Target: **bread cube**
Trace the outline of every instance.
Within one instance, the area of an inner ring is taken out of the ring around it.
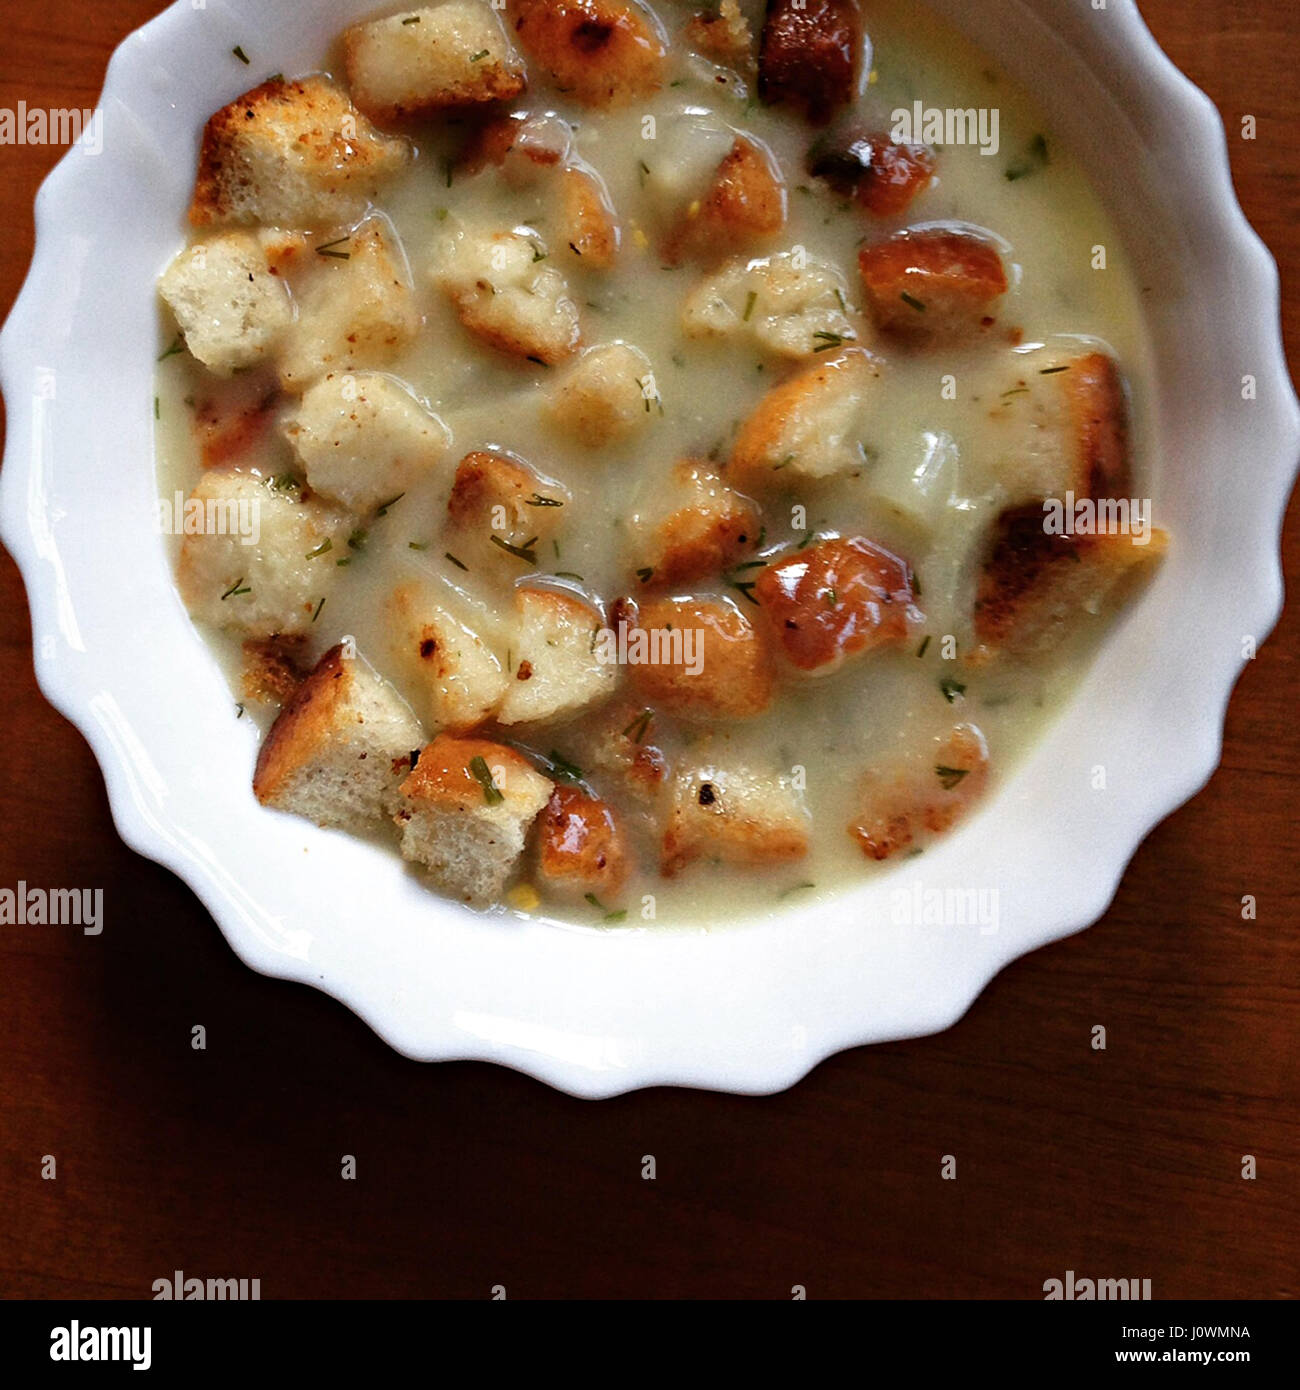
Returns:
[[[748,21],[739,7],[738,0],[722,0],[717,12],[702,11],[692,16],[684,31],[686,40],[697,52],[719,63],[738,68],[748,67],[754,60],[754,39]]]
[[[614,779],[621,789],[641,803],[655,803],[666,782],[669,771],[669,759],[660,745],[662,720],[656,711],[643,703],[627,700],[615,700],[596,713],[584,727],[586,740],[585,765]]]
[[[311,489],[362,516],[403,493],[441,460],[450,443],[450,432],[440,419],[426,410],[397,380],[376,372],[354,374],[332,373],[307,390],[298,408],[285,422],[284,433],[300,459]]]
[[[601,660],[598,640],[604,625],[602,615],[592,605],[573,594],[557,589],[523,586],[515,590],[516,627],[512,647],[513,664],[507,690],[496,717],[503,726],[569,717],[613,693],[617,680],[617,665]]]
[[[580,316],[564,275],[551,264],[542,239],[515,231],[475,232],[463,228],[455,232],[440,248],[434,278],[449,297],[464,327],[496,350],[547,365],[559,363],[577,351],[581,340]]]
[[[253,785],[259,803],[305,817],[323,826],[364,834],[386,825],[398,806],[398,787],[425,738],[421,725],[395,691],[362,658],[337,645],[325,654],[282,710],[264,740],[257,761]]]
[[[897,760],[889,766],[874,769],[865,777],[860,799],[860,811],[847,829],[866,857],[880,862],[914,846],[918,840],[947,832],[986,792],[989,774],[988,750],[982,732],[973,725],[961,724],[929,741],[921,755]]]
[[[201,477],[187,504],[186,527],[176,576],[181,595],[194,619],[255,638],[308,632],[340,573],[335,561],[353,525],[351,517],[321,500],[304,498],[296,486],[277,486],[253,474],[226,470],[210,470]]]
[[[242,646],[241,689],[245,703],[282,706],[288,703],[310,674],[303,664],[307,645],[306,636],[299,635],[292,637],[276,637],[246,640]]]
[[[717,169],[705,198],[691,203],[665,246],[665,260],[674,265],[689,256],[714,259],[733,254],[778,235],[785,226],[787,207],[785,184],[771,152],[749,137],[739,135]]]
[[[809,170],[814,176],[825,179],[841,197],[851,198],[873,215],[880,217],[898,217],[905,213],[915,199],[932,184],[937,161],[930,149],[924,145],[895,142],[887,133],[878,132],[871,134],[853,134],[841,140],[831,140],[814,149]]]
[[[522,62],[507,37],[495,8],[485,0],[444,0],[440,4],[354,26],[345,32],[343,42],[348,82],[356,106],[370,118],[381,123],[511,99],[523,92],[527,82]]]
[[[851,101],[855,96],[860,56],[863,47],[862,16],[857,0],[770,0],[767,6],[759,58],[759,98],[766,104],[791,104],[815,124],[826,124],[837,109]]]
[[[385,617],[389,646],[395,664],[421,693],[420,708],[431,730],[462,733],[481,726],[497,709],[509,683],[501,661],[489,645],[450,609],[430,587],[416,583],[401,584],[388,598]]]
[[[572,128],[560,117],[552,113],[535,114],[525,111],[512,111],[476,123],[468,136],[457,161],[459,172],[471,176],[490,168],[500,168],[510,186],[532,187],[557,166],[568,159],[572,142]]]
[[[756,869],[782,865],[805,857],[810,847],[811,818],[789,777],[740,765],[729,767],[709,762],[683,769],[673,780],[671,800],[661,841],[661,873],[670,879],[701,857]]]
[[[870,311],[879,329],[924,345],[952,344],[978,336],[994,325],[1000,299],[1009,287],[1000,253],[991,242],[972,233],[935,229],[903,232],[882,243],[864,248],[859,254],[860,273]]]
[[[476,568],[484,567],[516,577],[539,545],[547,548],[561,529],[571,500],[568,490],[549,479],[544,479],[515,456],[493,451],[478,451],[468,454],[458,465],[447,505],[449,529],[446,539],[458,559]]]
[[[650,95],[663,84],[667,47],[662,27],[650,11],[631,0],[506,0],[507,13],[516,37],[529,58],[548,73],[557,87],[589,107],[621,104]]]
[[[617,604],[615,622],[628,624],[628,668],[635,690],[647,703],[672,714],[699,720],[755,718],[768,708],[774,692],[774,674],[767,646],[738,606],[729,600],[665,597]]]
[[[736,438],[725,474],[729,482],[746,491],[761,492],[780,487],[794,487],[838,475],[857,475],[868,462],[863,440],[872,412],[884,396],[880,364],[862,349],[852,348],[818,360],[765,395]]]
[[[560,204],[559,221],[567,250],[576,262],[589,269],[608,269],[616,262],[621,240],[621,231],[608,192],[599,176],[587,168],[571,165],[560,170]]]
[[[539,879],[560,894],[575,897],[596,896],[608,902],[616,899],[626,883],[630,866],[630,855],[623,823],[612,805],[575,787],[556,786],[538,822],[537,870]]]
[[[652,528],[639,553],[638,576],[644,586],[669,587],[708,578],[736,564],[756,547],[762,530],[762,521],[754,504],[721,481],[709,465],[686,459],[673,467],[665,500],[672,509]]]
[[[196,226],[223,223],[265,224],[294,229],[344,226],[356,222],[386,180],[407,165],[412,151],[405,141],[381,136],[338,86],[324,76],[312,76],[296,82],[273,78],[219,111],[206,123],[190,220]]]
[[[554,785],[513,748],[482,739],[462,739],[441,733],[421,752],[415,766],[400,787],[401,800],[395,819],[401,833],[401,854],[408,860],[422,866],[438,889],[480,908],[496,902],[524,852],[527,833],[550,797]]]
[[[911,569],[904,561],[867,539],[832,537],[776,560],[756,576],[754,591],[768,631],[794,668],[809,674],[826,675],[838,669],[848,658],[861,656],[881,647],[906,644],[925,618],[915,603]]]
[[[385,365],[415,338],[422,324],[402,246],[386,217],[372,215],[325,255],[317,255],[298,291],[299,314],[286,337],[280,365],[280,380],[285,389],[301,392],[317,378],[330,372],[345,373]]]
[[[658,386],[650,360],[638,348],[621,341],[588,349],[561,377],[549,398],[548,413],[553,423],[588,448],[599,448],[641,431],[656,418],[659,400]]]
[[[807,358],[862,339],[863,325],[856,315],[851,318],[844,279],[832,264],[807,253],[782,252],[764,259],[734,259],[698,285],[687,298],[682,309],[682,328],[688,337],[750,343],[783,358]]]
[[[240,463],[258,454],[264,443],[278,410],[279,393],[272,391],[254,398],[200,399],[195,406],[193,424],[202,468],[207,469]]]

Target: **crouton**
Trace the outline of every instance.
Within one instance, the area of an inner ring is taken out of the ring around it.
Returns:
[[[786,224],[787,196],[780,170],[770,152],[753,139],[739,135],[717,169],[711,186],[703,199],[691,203],[665,247],[665,260],[674,265],[687,256],[720,258],[777,236]]]
[[[558,166],[569,157],[572,133],[568,123],[553,113],[532,114],[526,111],[513,111],[475,124],[458,157],[458,169],[466,175],[474,175],[493,167],[502,169],[512,184],[526,186],[535,183],[542,174]]]
[[[617,681],[617,665],[602,659],[598,640],[604,625],[601,613],[576,595],[550,588],[523,586],[515,591],[516,630],[512,650],[514,663],[509,673],[507,690],[496,717],[503,726],[569,717],[611,694]]]
[[[160,280],[160,294],[174,314],[192,356],[221,376],[260,364],[274,351],[293,319],[293,308],[286,285],[273,273],[261,243],[253,233],[236,231],[221,234],[186,249],[172,262]]]
[[[933,181],[936,163],[932,150],[923,145],[896,142],[885,133],[873,133],[830,142],[814,150],[809,162],[810,172],[815,176],[826,180],[837,193],[856,202],[876,217],[897,217],[905,213],[912,203]]]
[[[624,103],[652,94],[662,85],[668,51],[662,28],[651,12],[633,0],[506,0],[507,12],[517,39],[529,58],[545,70],[558,87],[586,106],[606,106]]]
[[[307,632],[340,573],[330,552],[344,545],[352,525],[349,516],[320,500],[304,498],[296,486],[274,486],[253,474],[215,469],[204,473],[187,504],[186,534],[181,549],[176,579],[183,599],[194,618],[253,638]],[[190,513],[197,519],[190,534]]]
[[[974,631],[980,645],[971,659],[977,665],[1003,653],[1031,658],[1059,644],[1085,614],[1095,614],[1118,601],[1129,584],[1150,571],[1164,555],[1169,541],[1165,532],[1153,528],[1146,544],[1138,544],[1132,535],[1115,533],[1060,535],[1046,533],[1044,507],[1033,505],[1003,513],[995,526],[989,556],[980,575],[974,611]]]
[[[397,809],[399,783],[425,738],[421,726],[404,702],[358,653],[350,655],[341,644],[326,653],[280,713],[260,748],[252,785],[259,803],[305,817],[321,825],[361,833],[380,828]]]
[[[197,181],[189,219],[196,226],[220,223],[261,223],[294,229],[335,227],[356,222],[383,183],[406,165],[412,152],[406,142],[381,135],[329,78],[314,75],[297,82],[274,78],[249,92],[214,115],[207,123],[202,143]]]
[[[673,780],[671,804],[661,842],[661,873],[670,878],[695,861],[704,858],[756,869],[788,863],[805,857],[810,847],[811,819],[798,792],[787,777],[740,766],[729,767],[707,764],[682,770]]]
[[[882,861],[914,846],[917,840],[946,832],[985,794],[989,774],[989,757],[983,734],[973,725],[961,724],[932,740],[921,755],[869,772],[864,780],[857,815],[847,830],[867,858]]]
[[[881,647],[906,643],[925,617],[914,603],[911,569],[904,561],[867,539],[830,537],[776,561],[759,573],[753,590],[771,636],[797,670],[825,675],[839,668],[848,657],[860,656]]]
[[[640,350],[624,341],[588,348],[557,382],[546,407],[553,423],[588,448],[599,448],[637,432],[658,417],[659,389],[651,362]]]
[[[762,32],[759,59],[759,97],[766,104],[790,103],[814,124],[826,124],[836,109],[848,103],[855,96],[862,41],[862,19],[857,0],[769,0]]]
[[[669,759],[659,744],[662,721],[655,710],[639,702],[615,700],[599,711],[585,729],[586,745],[585,763],[590,767],[616,780],[621,788],[641,803],[653,803],[664,786],[669,772]]]
[[[1100,352],[1064,359],[1037,353],[1015,358],[1015,365],[989,414],[989,445],[972,459],[974,488],[995,491],[1006,509],[1053,497],[1097,498],[1126,496],[1131,485],[1127,402],[1124,384],[1114,360]]]
[[[272,392],[250,403],[229,402],[206,399],[196,405],[193,422],[203,469],[214,468],[239,462],[259,448],[266,436],[277,409],[279,398],[278,393]]]
[[[311,489],[362,516],[403,493],[441,460],[450,442],[450,432],[438,417],[430,413],[394,378],[369,372],[356,374],[332,373],[307,390],[298,408],[285,422],[284,432],[301,461]]]
[[[242,647],[241,689],[246,703],[285,705],[302,685],[308,673],[302,665],[307,642],[304,635],[292,637],[276,637],[246,640]]]
[[[637,571],[643,585],[670,587],[714,576],[744,558],[757,544],[763,524],[754,504],[721,481],[709,465],[688,460],[677,463],[670,474],[668,497],[672,510],[653,528],[639,557]]]
[[[504,745],[480,739],[460,739],[442,733],[421,751],[416,765],[400,786],[401,803],[395,817],[401,833],[402,857],[425,868],[434,884],[444,892],[476,906],[486,906],[497,900],[523,854],[528,831],[550,798],[554,784],[535,770],[521,754]]]
[[[568,896],[594,895],[607,901],[615,900],[626,882],[630,866],[626,832],[616,810],[606,802],[575,787],[556,786],[538,822],[537,870],[539,879],[553,889]]]
[[[280,367],[281,383],[286,389],[301,391],[319,376],[381,366],[390,361],[415,338],[422,324],[403,250],[387,218],[375,214],[325,250],[327,254],[316,256],[298,293],[299,316],[286,336]]]
[[[715,61],[738,69],[749,66],[754,58],[754,40],[748,21],[741,11],[737,0],[722,0],[716,13],[702,11],[692,16],[684,30],[686,40],[697,52]]]
[[[420,707],[430,728],[461,733],[477,728],[493,714],[506,692],[507,677],[500,659],[478,634],[451,612],[430,587],[416,583],[401,584],[388,598],[385,615],[389,648],[396,666],[421,693]]]
[[[478,451],[466,455],[458,465],[447,506],[450,531],[446,539],[460,560],[518,575],[528,556],[540,544],[548,547],[562,525],[571,496],[566,488],[534,472],[522,460],[502,452]]]
[[[592,170],[570,165],[560,171],[560,215],[561,237],[571,255],[588,269],[609,269],[615,262],[620,247],[621,231],[603,181]]]
[[[866,465],[863,438],[873,407],[884,398],[880,364],[862,349],[851,348],[813,363],[793,377],[771,389],[739,431],[725,472],[729,483],[753,492],[793,486],[845,474],[855,475]]]
[[[859,253],[859,266],[868,304],[879,329],[919,343],[936,344],[957,342],[988,330],[996,321],[997,302],[1009,287],[1000,253],[988,240],[971,233],[936,229],[903,232],[882,243],[866,247]]]
[[[579,314],[564,277],[550,262],[541,238],[511,231],[478,234],[461,228],[440,247],[435,274],[437,283],[448,294],[464,327],[478,338],[502,352],[550,366],[576,353],[581,341]]]
[[[804,358],[861,339],[861,321],[850,317],[844,279],[831,263],[799,252],[784,252],[758,260],[735,259],[697,286],[686,299],[682,313],[682,329],[690,338],[745,339],[781,357]]]
[[[359,110],[381,124],[449,109],[470,107],[513,99],[525,89],[526,77],[522,62],[507,37],[498,14],[486,0],[444,0],[439,5],[352,26],[342,37],[349,88]]]
[[[750,719],[762,714],[771,703],[775,683],[768,649],[748,619],[731,600],[688,597],[660,597],[637,602],[619,601],[614,614],[616,625],[626,625],[629,675],[640,697],[669,713],[697,719]]]

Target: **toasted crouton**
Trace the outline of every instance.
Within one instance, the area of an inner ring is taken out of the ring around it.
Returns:
[[[160,279],[160,293],[174,314],[191,355],[221,376],[260,364],[274,351],[293,318],[293,308],[287,288],[272,270],[260,241],[251,232],[229,231],[190,247],[174,260]]]
[[[883,646],[904,644],[925,618],[915,604],[911,570],[905,562],[869,540],[858,538],[829,538],[776,561],[760,572],[753,588],[769,632],[793,666],[804,672],[825,675],[839,668],[847,658],[862,655]]]
[[[1099,352],[1062,360],[1036,353],[1018,357],[989,414],[989,444],[972,459],[974,488],[994,491],[1006,509],[1053,497],[1102,498],[1128,495],[1131,474],[1128,441],[1128,411],[1124,383],[1112,358]]]
[[[662,85],[667,49],[663,30],[651,12],[634,0],[506,0],[507,12],[517,38],[527,55],[547,72],[556,86],[588,106],[614,105],[650,95]]]
[[[305,636],[247,639],[242,646],[243,662],[241,676],[241,689],[246,702],[252,704],[270,704],[284,706],[302,685],[308,673],[301,664],[307,642]]]
[[[666,782],[669,771],[669,760],[659,744],[661,720],[655,710],[641,703],[617,699],[601,709],[586,729],[586,765],[616,780],[620,786],[640,803],[654,803]]]
[[[556,384],[547,406],[551,420],[559,427],[589,448],[598,448],[631,435],[656,419],[659,391],[652,364],[642,351],[622,341],[587,349]]]
[[[450,432],[440,418],[430,413],[394,378],[371,372],[354,374],[332,373],[307,390],[297,411],[285,422],[285,434],[299,456],[311,489],[362,516],[405,492],[419,477],[440,462],[450,442]]]
[[[916,839],[944,833],[982,797],[987,787],[989,771],[988,751],[982,733],[973,725],[961,724],[930,742],[921,755],[867,773],[861,795],[859,813],[847,829],[867,857],[880,862],[914,846]]]
[[[411,152],[407,142],[382,136],[329,78],[314,76],[295,82],[275,77],[213,115],[205,129],[190,220],[195,226],[217,223],[257,223],[299,229],[347,225],[359,218],[383,182],[407,164]]]
[[[811,818],[789,778],[741,766],[725,767],[710,763],[682,770],[673,781],[671,804],[661,842],[661,873],[670,878],[701,857],[757,869],[803,859],[810,847]]]
[[[539,879],[558,892],[572,896],[596,895],[607,900],[615,900],[626,882],[630,866],[626,832],[616,811],[606,802],[575,787],[556,787],[538,822],[537,866]]]
[[[512,99],[527,85],[523,65],[506,35],[499,16],[486,0],[444,0],[437,5],[353,26],[344,33],[343,44],[349,86],[357,107],[373,120],[384,123],[452,108],[462,108]]]
[[[517,575],[539,543],[548,547],[564,522],[565,508],[571,500],[568,490],[551,480],[543,478],[516,457],[501,452],[477,450],[465,456],[458,465],[447,506],[450,530],[447,539],[459,560]]]
[[[702,11],[692,16],[685,28],[686,41],[699,53],[720,63],[739,68],[748,66],[754,59],[754,39],[748,21],[740,9],[738,0],[722,0],[716,13]]]
[[[602,659],[597,642],[603,627],[602,615],[588,603],[572,594],[549,588],[522,586],[515,591],[517,626],[512,647],[513,663],[505,696],[495,717],[503,726],[572,716],[612,693],[617,680],[617,666]]]
[[[459,739],[443,733],[422,750],[413,770],[400,786],[401,802],[395,818],[401,832],[401,854],[409,861],[422,865],[438,888],[475,906],[487,906],[497,899],[523,854],[527,833],[549,799],[554,786],[511,747],[480,739]]]
[[[770,705],[774,688],[772,665],[766,646],[745,615],[730,600],[662,597],[638,602],[620,601],[615,612],[616,623],[627,627],[628,668],[636,690],[648,702],[672,714],[699,719],[749,719],[762,714]]]
[[[241,462],[261,446],[275,417],[279,400],[278,392],[271,392],[256,399],[235,401],[204,399],[196,404],[193,421],[202,467],[208,469]]]
[[[800,110],[814,123],[825,124],[838,107],[847,104],[855,94],[862,41],[862,19],[857,0],[769,0],[762,34],[759,61],[759,97],[766,104],[788,103]]]
[[[555,268],[539,238],[511,230],[480,234],[461,228],[440,247],[435,275],[438,284],[449,296],[465,328],[498,351],[552,366],[576,353],[581,341],[579,314],[563,274]]]
[[[344,544],[352,524],[348,515],[318,499],[304,499],[296,487],[276,487],[251,474],[215,468],[204,473],[187,503],[186,529],[177,570],[178,588],[193,618],[254,638],[306,632],[340,573],[330,552]]]
[[[880,217],[896,217],[905,213],[912,203],[933,181],[936,163],[932,150],[923,145],[896,142],[886,133],[874,133],[831,142],[816,150],[810,161],[810,172],[816,177],[825,179],[838,194],[852,198],[870,213]]]
[[[321,374],[382,366],[414,339],[423,321],[415,300],[404,252],[389,221],[376,214],[328,249],[329,254],[317,255],[298,293],[300,314],[286,336],[279,374],[284,388],[300,392]]]
[[[737,563],[757,545],[762,522],[753,503],[723,483],[708,465],[688,460],[677,463],[670,474],[667,502],[671,509],[652,529],[638,558],[637,572],[644,586],[669,587],[707,578]]]
[[[869,307],[879,329],[925,344],[951,343],[975,336],[995,324],[998,302],[1008,289],[1008,282],[1000,254],[992,242],[971,233],[938,229],[903,232],[880,244],[865,247],[859,254],[859,268]]]
[[[980,645],[971,658],[976,665],[1005,652],[1024,657],[1038,655],[1057,645],[1086,614],[1096,614],[1117,600],[1129,583],[1153,569],[1167,550],[1168,536],[1158,528],[1151,531],[1146,543],[1140,545],[1133,535],[1115,533],[1060,535],[1047,533],[1043,506],[1033,505],[1004,513],[996,523],[990,553],[979,580],[974,615],[974,632]]]
[[[688,337],[749,341],[781,357],[804,358],[862,338],[862,320],[849,314],[845,283],[836,267],[817,257],[796,252],[784,252],[758,260],[735,259],[697,286],[686,299],[682,313],[682,328]]]
[[[728,481],[745,490],[763,491],[782,486],[791,487],[837,475],[859,473],[866,461],[863,446],[863,428],[871,412],[883,395],[880,364],[862,349],[848,349],[833,356],[817,360],[795,376],[768,391],[737,436],[726,471]]]
[[[588,169],[571,164],[560,171],[560,223],[566,248],[583,266],[592,269],[608,269],[614,264],[620,247],[621,231],[606,189],[600,177]]]
[[[458,167],[465,175],[475,175],[491,167],[503,169],[510,183],[522,186],[534,184],[542,175],[558,166],[568,158],[572,141],[572,129],[562,118],[552,113],[533,114],[526,111],[512,111],[475,124],[459,154]]]
[[[419,723],[394,690],[359,656],[338,645],[326,653],[281,712],[263,742],[256,765],[253,786],[258,802],[311,819],[319,824],[361,833],[381,827],[397,808],[397,787],[425,737]]]
[[[776,236],[785,227],[787,206],[786,192],[779,168],[768,149],[749,137],[739,135],[717,169],[706,197],[690,203],[681,222],[670,236],[665,249],[666,263],[676,264],[688,256],[715,258],[731,255]]]
[[[402,584],[389,597],[385,613],[389,646],[395,663],[421,695],[422,711],[431,729],[462,733],[481,726],[497,708],[507,688],[507,677],[499,658],[480,636],[450,611],[431,588],[415,583]]]

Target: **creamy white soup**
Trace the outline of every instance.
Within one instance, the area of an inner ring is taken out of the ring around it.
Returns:
[[[215,115],[205,134],[187,245],[166,272],[156,407],[160,508],[184,598],[230,675],[232,712],[266,730],[254,788],[267,808],[389,843],[432,890],[474,905],[600,925],[705,924],[789,911],[891,869],[980,811],[1068,694],[1120,601],[1166,546],[1147,504],[1146,348],[1137,286],[1107,212],[1029,98],[953,31],[903,0],[696,4],[447,0],[322,37],[318,72],[274,77]],[[259,76],[256,33],[228,61]]]

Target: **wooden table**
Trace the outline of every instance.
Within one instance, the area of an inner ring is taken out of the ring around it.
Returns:
[[[1016,963],[993,982],[963,1021],[942,1037],[839,1055],[786,1095],[763,1100],[664,1090],[589,1105],[487,1065],[416,1066],[398,1058],[340,1006],[309,990],[258,977],[240,965],[186,887],[118,842],[87,745],[37,694],[23,589],[8,556],[0,560],[0,686],[6,693],[0,799],[0,884],[102,884],[114,925],[96,940],[56,931],[0,930],[0,1293],[34,1296],[141,1297],[170,1272],[261,1278],[263,1297],[485,1296],[499,1283],[514,1297],[786,1297],[800,1283],[815,1297],[1041,1297],[1043,1281],[1065,1273],[1150,1277],[1156,1297],[1296,1296],[1300,1131],[1297,1121],[1298,886],[1300,622],[1295,606],[1244,676],[1230,709],[1223,766],[1205,792],[1154,833],[1137,855],[1105,920],[1088,932]],[[1255,113],[1259,140],[1231,145],[1240,198],[1293,285],[1300,268],[1298,8],[1258,0],[1144,0],[1147,19],[1170,54],[1216,101],[1231,130]],[[112,47],[161,6],[154,0],[7,0],[0,106],[91,107]],[[57,150],[0,147],[0,305],[12,302],[31,256],[32,197]],[[1289,572],[1300,566],[1295,508],[1284,540]],[[358,1180],[340,1182],[340,1155],[358,1155]],[[940,1182],[940,1159],[957,1155],[959,1180]],[[40,1180],[43,1154],[58,1156],[57,1181]],[[206,1025],[208,1050],[190,1050],[193,1024]],[[1242,1181],[1242,1155],[1257,1155],[1258,1180]],[[1294,348],[1300,319],[1292,297],[1285,325]],[[1106,1026],[1108,1050],[1091,1050],[1090,1029]],[[1245,893],[1258,899],[1258,920],[1240,918]],[[658,1179],[641,1180],[644,1154],[656,1155]]]

